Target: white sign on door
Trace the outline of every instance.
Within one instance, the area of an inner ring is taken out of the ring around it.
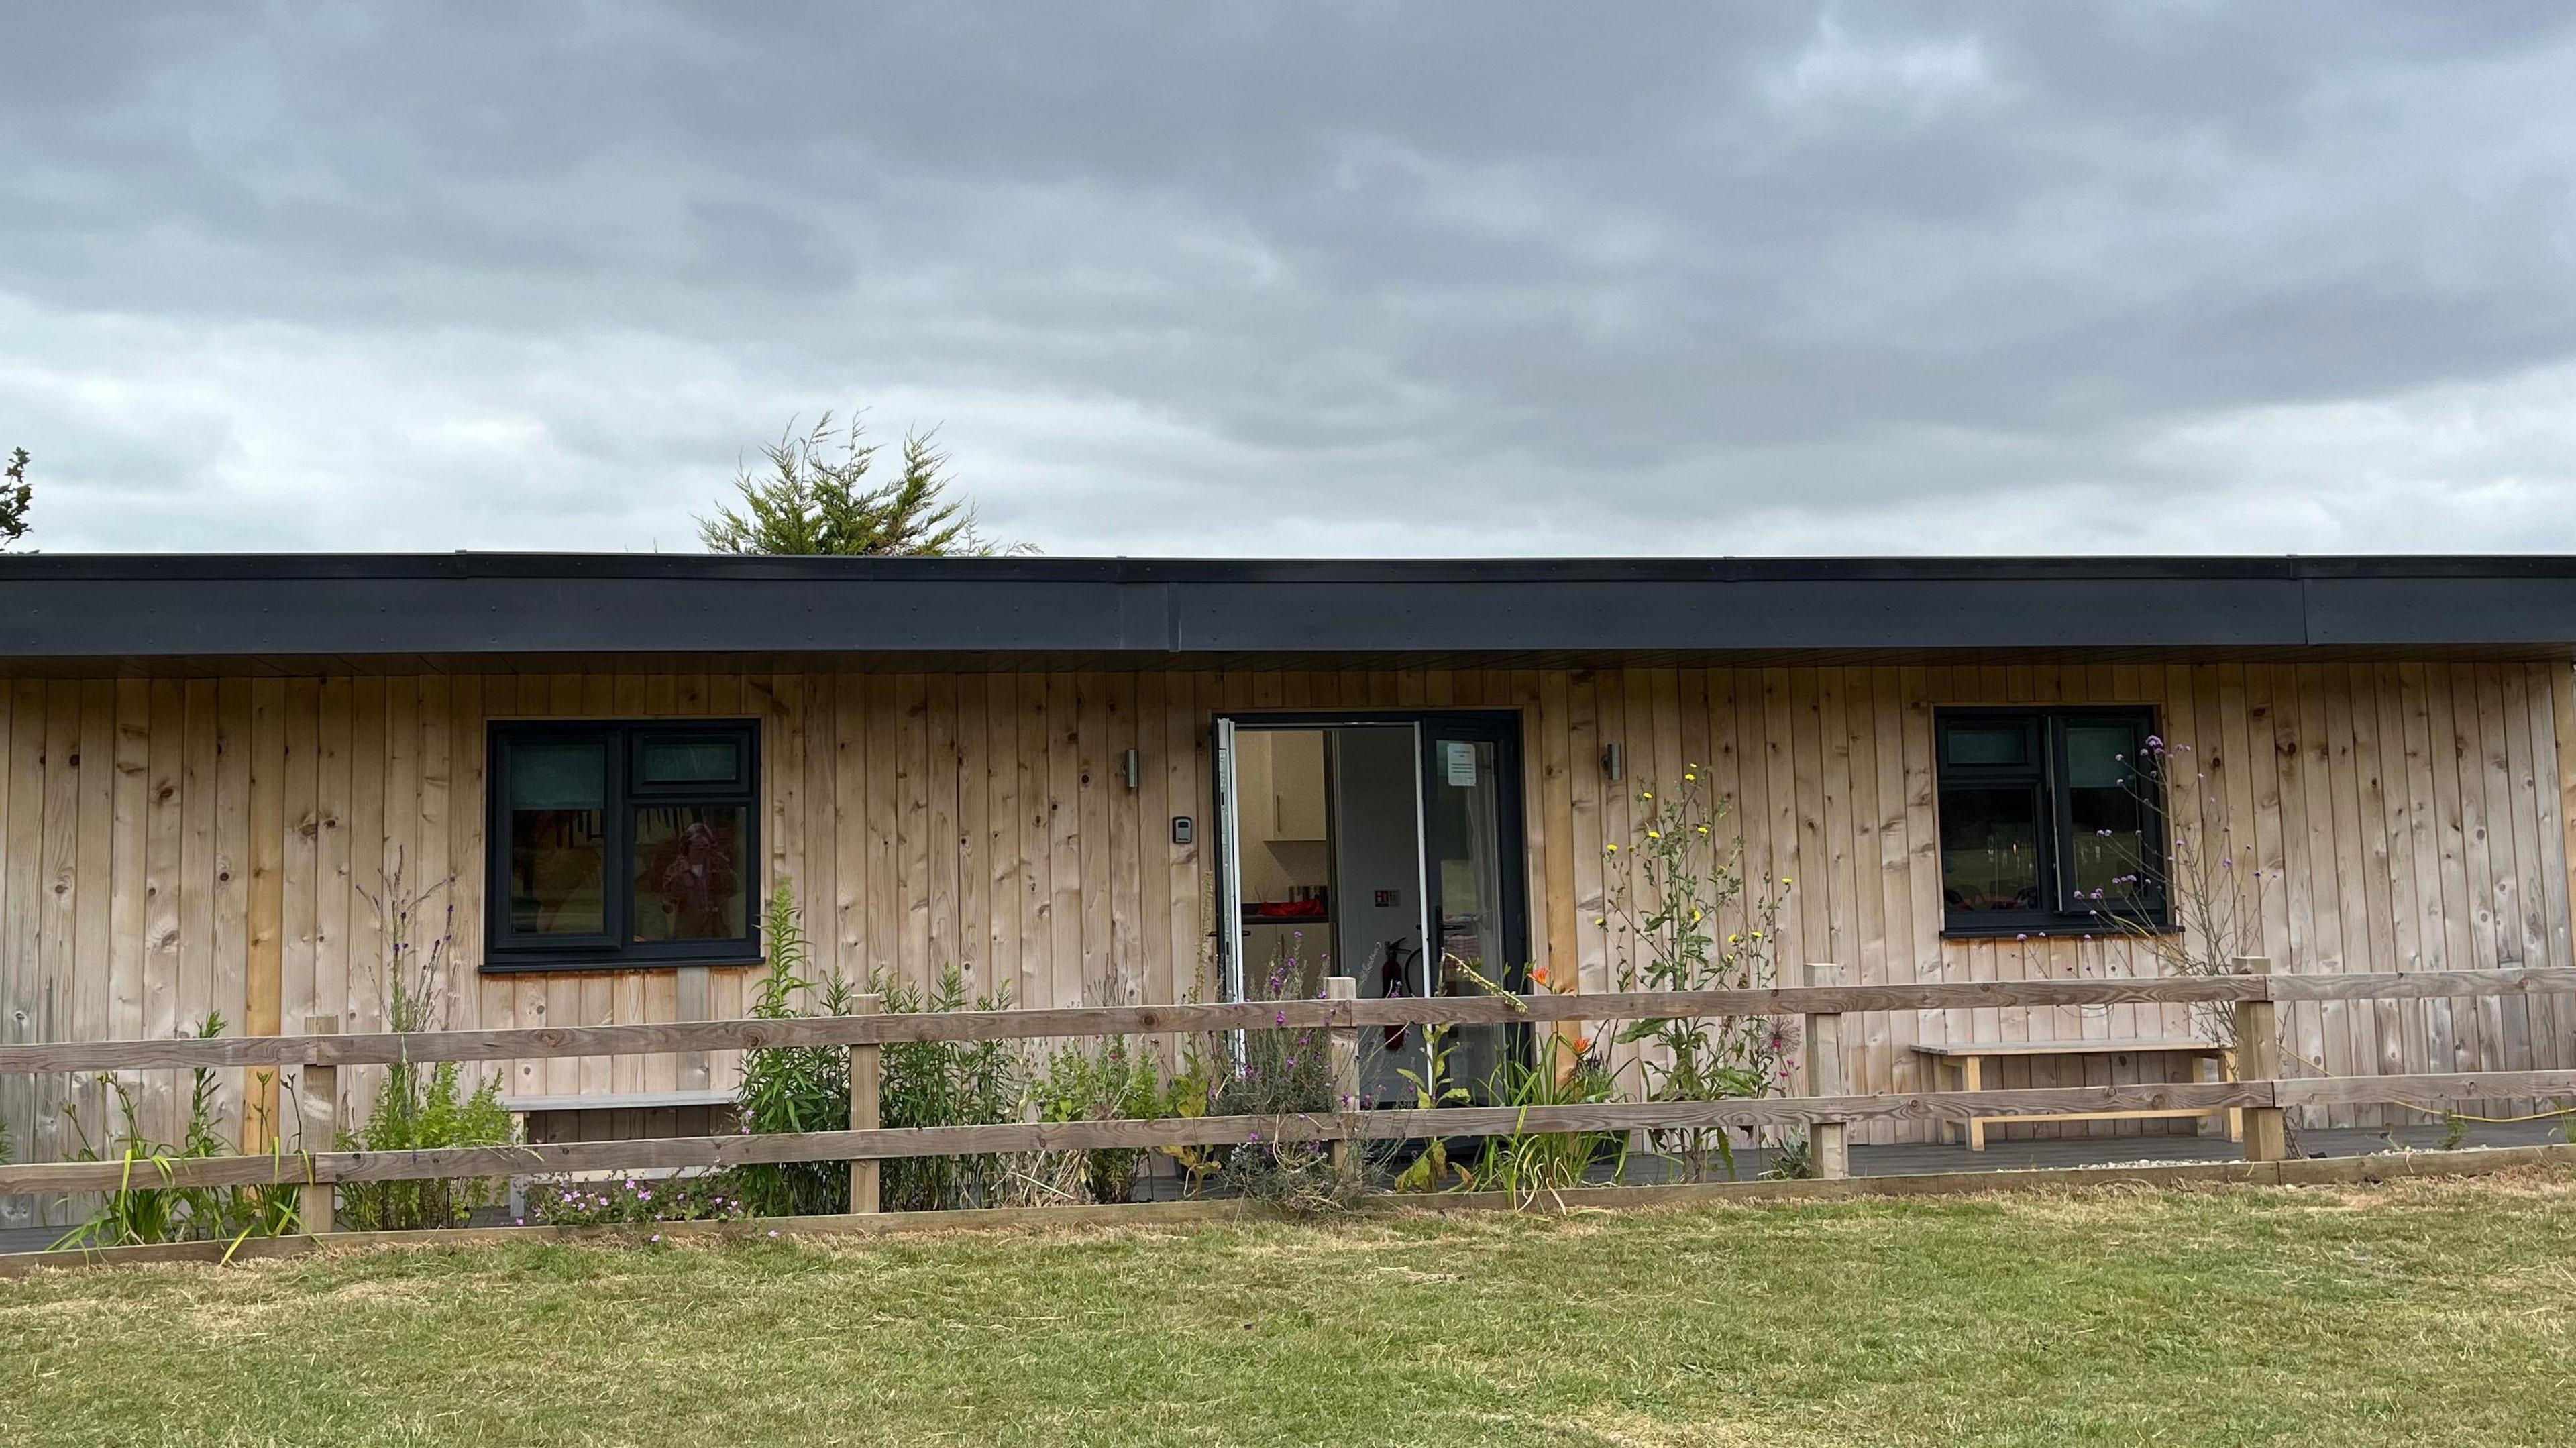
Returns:
[[[1475,744],[1464,741],[1442,741],[1445,784],[1455,787],[1475,787],[1477,780]]]

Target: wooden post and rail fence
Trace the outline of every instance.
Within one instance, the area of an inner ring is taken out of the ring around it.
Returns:
[[[109,1191],[138,1186],[298,1185],[307,1229],[329,1230],[332,1186],[347,1182],[728,1167],[756,1163],[849,1161],[854,1211],[877,1210],[879,1162],[894,1158],[1290,1141],[1332,1143],[1344,1160],[1358,1141],[1677,1129],[1806,1128],[1818,1176],[1847,1175],[1850,1122],[2242,1110],[2244,1157],[2275,1162],[2287,1152],[2284,1112],[2306,1106],[2392,1104],[2439,1109],[2443,1103],[2576,1097],[2576,1069],[2284,1079],[2275,1016],[2278,1003],[2576,993],[2576,969],[2509,969],[2342,975],[2274,975],[2267,961],[2246,960],[2239,975],[2146,978],[1842,985],[1838,965],[1809,965],[1799,987],[1677,992],[1359,999],[1342,979],[1314,1000],[885,1014],[873,997],[843,1017],[341,1035],[334,1017],[308,1017],[305,1035],[0,1045],[0,1075],[231,1068],[300,1070],[295,1089],[305,1141],[337,1140],[337,1070],[354,1067],[796,1047],[846,1048],[853,1086],[848,1130],[378,1151],[325,1150],[168,1159],[146,1168],[121,1160],[0,1165],[0,1194]],[[1329,1032],[1336,1105],[1312,1114],[889,1128],[879,1124],[880,1048],[890,1043],[1207,1033],[1274,1029]],[[1535,1024],[1716,1017],[1803,1018],[1804,1095],[1698,1101],[1358,1111],[1358,1033],[1393,1026]],[[1889,1011],[2203,1003],[2233,1006],[2242,1079],[1990,1090],[1848,1093],[1842,1016]]]

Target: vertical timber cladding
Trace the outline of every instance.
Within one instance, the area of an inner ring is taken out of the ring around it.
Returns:
[[[379,1021],[377,893],[397,862],[415,888],[447,878],[457,958],[471,966],[481,937],[485,721],[529,716],[754,717],[763,721],[766,881],[793,880],[820,966],[926,988],[947,964],[1025,1004],[1181,999],[1205,988],[1204,830],[1174,845],[1168,820],[1208,809],[1206,723],[1219,710],[1338,707],[1518,708],[1524,718],[1532,946],[1559,977],[1605,990],[1631,946],[1608,903],[1619,865],[1604,849],[1637,828],[1642,794],[1698,764],[1741,831],[1747,875],[1783,893],[1777,959],[1835,958],[1859,982],[2095,975],[2146,970],[2124,941],[1942,939],[1930,713],[1946,703],[2147,703],[2207,777],[2173,798],[2266,872],[2265,947],[2290,972],[2569,964],[2569,840],[2576,835],[2576,675],[2546,664],[2341,664],[1233,673],[514,674],[207,680],[13,680],[0,689],[0,1034],[11,1040],[127,1037],[189,1029],[215,1011],[237,1032],[332,1014],[360,1030]],[[2285,1011],[2290,1052],[2338,1074],[2576,1066],[2576,1002],[2497,1000],[2302,1005]],[[624,1022],[740,1014],[748,970],[714,969],[684,986],[669,972],[458,977],[458,1025]],[[1855,1018],[1848,1066],[1856,1090],[1920,1089],[1914,1042],[2183,1033],[2185,1016],[2146,1009],[1916,1012]],[[554,1093],[726,1085],[737,1063],[721,1056],[514,1064],[509,1090]],[[96,1112],[86,1087],[63,1080],[0,1082],[0,1110],[22,1157],[59,1157],[77,1147],[63,1102]],[[175,1134],[185,1082],[136,1079],[147,1131]],[[275,1086],[226,1081],[222,1100],[236,1134]],[[2045,1063],[2002,1084],[2074,1084]],[[1599,761],[1615,742],[1628,774],[1613,786]],[[2135,1073],[2127,1060],[2095,1060],[2067,1072]],[[342,1087],[360,1107],[371,1072],[348,1072]],[[1130,747],[1143,767],[1132,790],[1121,766]]]

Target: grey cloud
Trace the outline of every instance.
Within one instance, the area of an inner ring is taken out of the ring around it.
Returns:
[[[881,426],[940,422],[994,524],[1062,551],[1679,551],[1718,547],[2123,546],[2422,546],[2394,501],[2343,522],[2295,453],[2258,443],[2352,406],[2437,429],[2451,389],[2490,389],[2540,409],[2575,348],[2576,34],[2558,6],[1498,6],[676,7],[604,4],[463,9],[215,7],[146,15],[42,9],[11,24],[28,82],[0,95],[0,300],[20,337],[0,371],[0,415],[44,460],[51,546],[680,546],[739,454],[795,414],[873,397]],[[2576,473],[2576,431],[2495,419],[2485,452],[2373,431],[2400,487],[2473,500],[2444,538],[2576,537],[2576,513],[2494,502],[2495,467],[2545,496]],[[2071,537],[2051,516],[2150,487],[2211,510],[2208,533],[2114,512]],[[188,522],[144,521],[114,500],[181,490]],[[160,385],[167,405],[121,419],[98,395]]]

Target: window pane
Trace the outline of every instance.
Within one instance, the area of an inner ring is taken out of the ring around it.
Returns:
[[[736,805],[675,805],[637,808],[633,815],[633,940],[640,941],[743,939],[748,936],[746,878],[741,857],[745,809]]]
[[[2025,766],[2031,763],[2029,743],[2031,729],[2022,722],[1951,722],[1945,729],[1945,763],[1963,766]]]
[[[1944,899],[1952,913],[2043,909],[2040,896],[2039,815],[2038,791],[2027,784],[1988,787],[1960,786],[1944,788],[1939,796]]]
[[[640,748],[642,782],[654,784],[691,783],[733,783],[738,777],[737,744],[726,739],[647,739]]]
[[[2134,724],[2069,724],[2065,729],[2066,771],[2070,832],[2069,910],[2083,910],[2150,899],[2154,893],[2142,876],[2147,843],[2145,793],[2152,783],[2137,772],[2139,733]]]
[[[509,748],[508,798],[511,926],[516,933],[539,935],[596,935],[604,931],[606,746],[601,742],[521,743]]]

